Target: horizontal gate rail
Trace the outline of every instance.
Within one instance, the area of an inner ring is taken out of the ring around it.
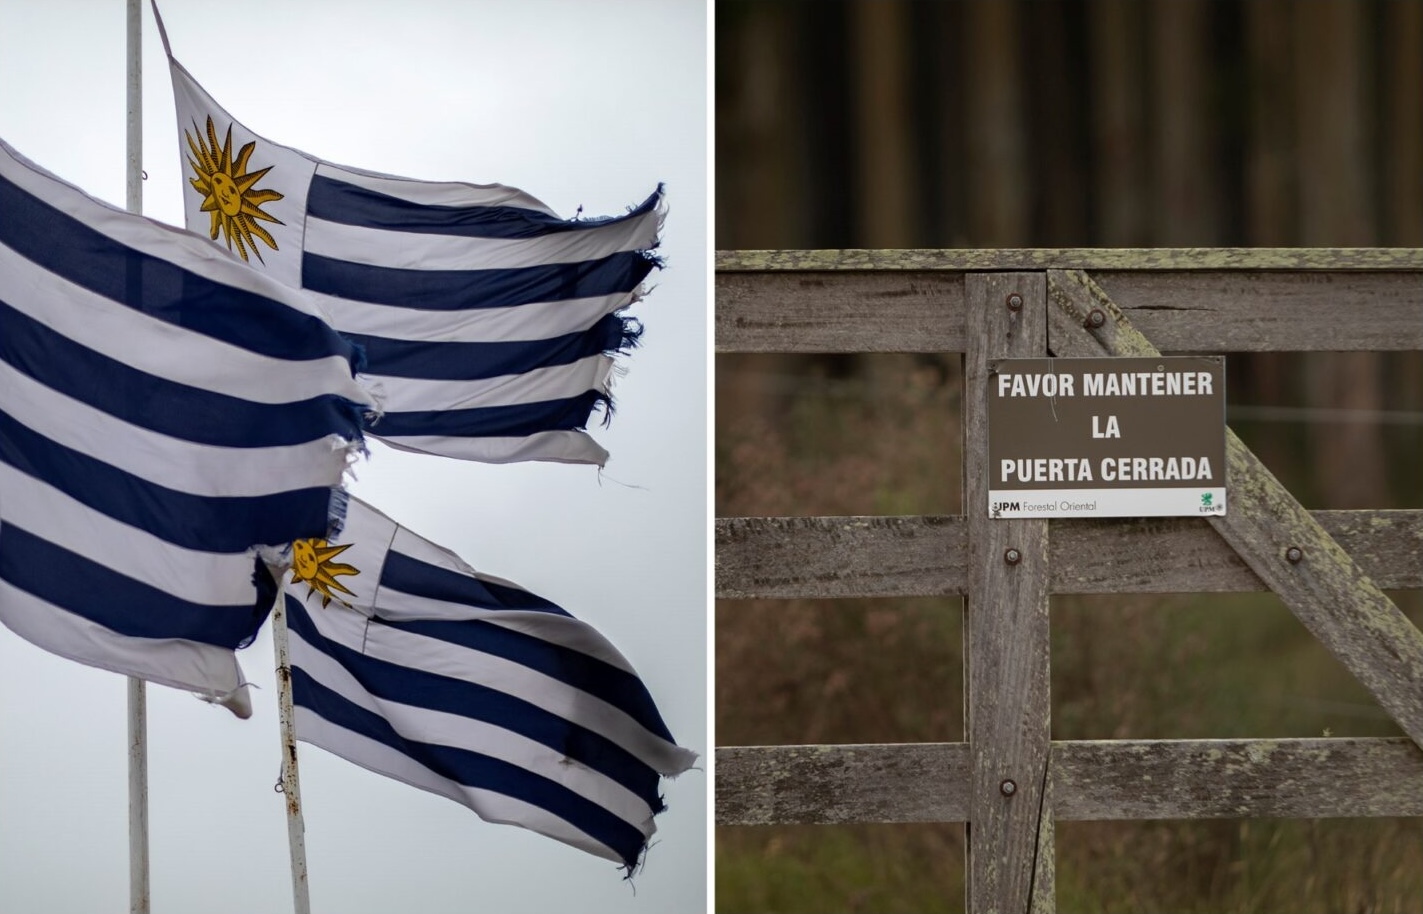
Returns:
[[[921,516],[729,517],[715,520],[715,596],[722,599],[962,596],[967,588],[967,520],[958,514]],[[1269,588],[1201,519],[1187,518],[1049,520],[1049,587],[1052,594],[1226,592],[1259,592]],[[1377,510],[1312,511],[1314,519],[1346,550],[1377,585],[1386,589],[1423,588],[1423,510]]]
[[[1165,249],[1161,250],[881,251],[736,251],[717,254],[715,332],[717,352],[966,352],[964,275],[983,270],[1087,270],[1144,336],[1163,352],[1423,350],[1423,249]]]
[[[1423,249],[1154,249],[1150,250],[736,251],[716,254],[716,348],[719,353],[964,353],[964,466],[966,514],[883,517],[718,517],[715,529],[715,594],[725,600],[944,596],[965,598],[965,743],[726,747],[716,748],[716,820],[719,825],[968,822],[968,902],[971,911],[1052,911],[1054,830],[1057,820],[1423,816],[1423,635],[1384,591],[1423,588],[1423,510],[1305,510],[1227,427],[1229,514],[1202,518],[991,520],[986,516],[986,363],[1006,357],[1122,357],[1201,352],[1423,351]],[[1048,598],[1052,594],[1257,592],[1272,591],[1366,688],[1409,738],[1050,741]]]
[[[1244,740],[1143,740],[1053,741],[1049,762],[1053,774],[1052,809],[1059,820],[1132,820],[1218,818],[1302,818],[1423,816],[1423,752],[1402,737]],[[727,825],[962,822],[967,820],[969,748],[966,743],[719,747],[716,757],[716,823]]]

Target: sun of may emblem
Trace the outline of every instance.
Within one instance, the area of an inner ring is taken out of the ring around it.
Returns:
[[[261,209],[262,204],[282,199],[284,195],[274,190],[254,190],[255,184],[271,170],[272,166],[247,174],[248,161],[255,147],[255,141],[245,144],[234,159],[231,155],[231,125],[220,147],[212,118],[207,117],[205,138],[200,130],[196,141],[191,133],[184,131],[191,154],[188,160],[196,175],[189,182],[203,197],[201,211],[211,213],[210,237],[216,241],[220,230],[224,233],[229,251],[236,243],[236,250],[244,260],[248,260],[247,247],[264,263],[255,241],[259,239],[274,251],[278,249],[276,241],[256,220],[285,224]]]
[[[349,608],[351,604],[335,596],[334,591],[354,594],[337,580],[338,575],[359,575],[359,570],[348,564],[333,562],[334,558],[349,548],[351,544],[332,546],[323,539],[306,539],[293,542],[292,583],[305,582],[308,586],[307,599],[316,592],[322,595],[322,607],[328,607],[333,598]]]

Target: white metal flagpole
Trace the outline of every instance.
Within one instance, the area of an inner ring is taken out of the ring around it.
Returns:
[[[146,708],[145,681],[131,677],[128,682],[129,810],[130,874],[130,914],[150,914],[147,773]],[[127,0],[127,151],[126,207],[132,213],[142,213],[142,118],[141,13],[139,0]]]
[[[301,805],[295,732],[288,630],[285,608],[285,596],[279,589],[272,615],[274,648],[277,665],[277,681],[282,749],[281,788],[286,804],[293,893],[295,914],[310,914],[309,891],[304,840],[304,820]]]

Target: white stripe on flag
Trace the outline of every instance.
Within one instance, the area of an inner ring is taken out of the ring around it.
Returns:
[[[297,706],[295,710],[295,726],[301,740],[376,773],[447,798],[477,811],[482,819],[491,823],[518,826],[555,839],[601,858],[621,863],[621,858],[616,851],[539,806],[497,792],[466,786],[439,775],[388,745],[354,733],[328,721],[308,708]]]
[[[291,361],[253,352],[150,316],[77,285],[0,245],[0,300],[60,334],[89,349],[154,376],[254,402],[280,404],[298,399],[314,385],[334,385],[342,395],[358,403],[370,397],[351,376],[348,362],[337,355],[319,360]],[[249,269],[240,277],[251,287],[256,276],[271,284],[271,280]],[[316,316],[314,303],[309,300],[302,303],[304,310]],[[217,263],[210,249],[200,249],[204,258]],[[67,307],[58,310],[49,304],[60,299]]]
[[[475,184],[460,182],[425,181],[321,162],[315,171],[318,175],[343,181],[382,194],[421,205],[443,207],[514,207],[530,210],[552,216],[553,212],[546,204],[520,189],[499,184]]]
[[[696,762],[696,754],[674,744],[645,686],[611,642],[549,601],[508,582],[477,574],[461,557],[405,529],[359,499],[351,499],[346,528],[329,545],[342,547],[340,574],[353,583],[348,605],[314,606],[318,599],[300,582],[286,585],[298,737],[365,766],[467,804],[484,818],[534,829],[636,869],[662,807],[661,778],[683,772]],[[521,799],[508,816],[487,804],[493,789]],[[321,573],[308,565],[304,577],[322,580]],[[411,591],[435,596],[427,601],[409,599]]]
[[[57,443],[85,453],[104,455],[106,462],[140,478],[190,494],[219,497],[259,496],[271,491],[273,479],[283,479],[290,488],[329,486],[333,472],[345,463],[345,441],[335,436],[292,445],[261,448],[226,447],[185,441],[124,422],[114,416],[56,392],[0,361],[0,387],[5,411],[16,420]],[[111,446],[117,440],[126,440],[122,449]]]
[[[601,258],[613,253],[649,249],[656,242],[660,213],[652,210],[636,218],[591,226],[580,231],[569,231],[528,238],[483,238],[384,230],[346,225],[308,216],[305,248],[308,252],[356,263],[411,270],[469,270],[512,269],[559,263],[574,263]]]
[[[609,810],[634,826],[641,826],[649,815],[646,803],[611,778],[565,757],[547,746],[509,730],[471,717],[375,698],[335,659],[305,642],[298,634],[291,634],[292,664],[347,700],[387,720],[395,732],[409,741],[461,749],[501,760],[554,781]],[[325,636],[358,650],[362,632],[368,626],[365,619],[344,608],[312,609],[309,615]],[[512,686],[512,694],[528,697]],[[425,671],[440,672],[421,666]]]
[[[386,445],[395,449],[419,453],[438,454],[455,458],[495,464],[535,461],[576,464],[605,465],[609,453],[590,436],[580,431],[546,431],[519,437],[429,436],[412,435],[382,439]]]
[[[379,592],[379,612],[382,619],[393,622],[438,618],[453,621],[470,621],[477,620],[536,637],[544,641],[589,655],[631,673],[636,673],[629,662],[589,626],[574,618],[557,616],[546,612],[490,609],[407,594],[386,585]],[[481,574],[481,580],[491,580]]]
[[[503,658],[383,625],[366,625],[365,618],[356,613],[329,608],[309,611],[313,623],[323,635],[365,655],[394,664],[492,688],[521,699],[600,734],[639,758],[665,758],[677,748],[658,738],[620,708],[547,675]],[[324,685],[332,686],[310,671]],[[299,639],[293,634],[293,645]]]
[[[340,299],[313,291],[312,296],[340,318],[335,325],[340,331],[408,341],[446,342],[510,342],[550,339],[583,330],[604,316],[632,305],[640,299],[641,289],[633,292],[495,308],[480,308],[452,311],[425,310]]]
[[[360,411],[374,403],[352,375],[356,350],[329,327],[311,298],[215,253],[204,240],[94,200],[28,162],[0,140],[0,592],[0,621],[44,649],[95,666],[202,693],[246,717],[250,712],[233,650],[254,636],[264,614],[253,548],[326,533],[345,504],[339,488],[349,453],[360,446]]]
[[[530,404],[577,396],[589,390],[606,390],[614,362],[609,356],[596,355],[567,364],[537,369],[521,374],[469,381],[451,381],[384,377],[372,373],[365,377],[385,390],[384,409],[388,412],[427,410],[452,410],[483,406],[486,400],[495,399],[502,405]],[[377,434],[380,427],[377,423],[371,430]]]
[[[256,188],[284,195],[266,204],[286,225],[271,229],[278,251],[258,240],[250,265],[320,294],[337,330],[366,338],[367,377],[381,383],[388,419],[370,433],[396,448],[497,463],[531,460],[604,464],[608,452],[585,437],[598,409],[609,405],[606,371],[581,374],[583,388],[512,384],[457,380],[497,372],[535,376],[572,358],[626,354],[637,342],[641,325],[618,312],[643,296],[647,274],[662,265],[653,253],[665,212],[662,188],[621,217],[563,220],[535,198],[510,186],[421,181],[334,165],[257,136],[234,119],[170,56],[180,135],[200,126],[208,145],[224,142],[231,129],[233,151],[250,145],[250,168],[270,168]],[[184,186],[185,218],[193,232],[226,231],[197,185]],[[180,138],[182,171],[202,185],[206,179],[192,173],[194,151]],[[547,409],[518,409],[529,403],[546,403]],[[402,342],[432,344],[413,349]]]
[[[123,635],[18,589],[0,579],[0,620],[19,636],[52,653],[91,666],[141,678],[167,686],[196,692],[210,700],[226,699],[237,703],[233,710],[242,718],[251,715],[246,697],[236,693],[245,683],[233,651],[184,639],[149,639]]]
[[[250,267],[225,249],[220,256],[212,256],[217,246],[208,240],[206,223],[200,231],[191,231],[142,218],[97,200],[21,156],[1,141],[14,158],[0,155],[0,175],[64,213],[82,221],[91,229],[122,245],[141,248],[148,254],[176,264],[185,264],[196,273],[221,284],[248,290],[296,309],[315,313],[308,298],[296,284],[284,283],[276,277]]]
[[[213,553],[183,548],[93,510],[55,489],[25,475],[6,464],[0,462],[0,492],[5,493],[0,505],[0,521],[16,524],[49,541],[59,543],[118,573],[186,600],[214,605],[241,604],[252,599],[251,577],[255,558],[245,553]]]

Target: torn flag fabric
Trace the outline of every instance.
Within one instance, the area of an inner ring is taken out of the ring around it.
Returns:
[[[654,254],[665,209],[661,187],[623,216],[564,220],[533,196],[509,186],[419,181],[335,165],[265,139],[247,129],[215,102],[169,53],[176,102],[186,224],[254,266],[317,295],[338,330],[364,349],[367,376],[383,398],[383,415],[368,429],[371,436],[397,448],[492,463],[533,460],[604,465],[608,454],[585,430],[597,408],[609,409],[614,357],[636,346],[642,325],[624,311],[645,294],[644,280],[659,263]]]
[[[676,745],[644,684],[627,660],[593,627],[517,585],[476,572],[451,552],[417,536],[354,497],[339,538],[294,543],[286,592],[297,737],[376,772],[457,801],[491,822],[518,825],[635,869],[655,828],[653,818],[663,808],[659,779],[686,771],[697,755]]]
[[[34,165],[0,141],[0,620],[23,637],[54,653],[91,665],[200,693],[246,716],[246,696],[233,651],[251,639],[267,614],[275,587],[257,559],[258,546],[281,549],[294,539],[324,534],[345,508],[340,482],[351,450],[361,447],[363,415],[373,401],[354,378],[356,350],[329,327],[309,296],[214,252],[203,239],[99,202]]]

